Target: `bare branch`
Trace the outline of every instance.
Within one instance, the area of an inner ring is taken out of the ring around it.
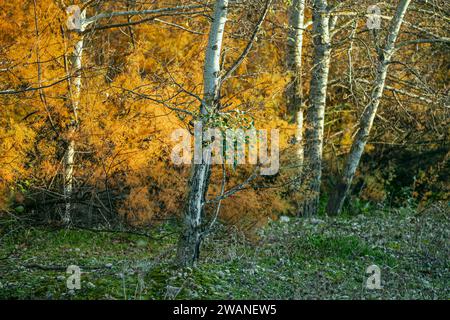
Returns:
[[[221,80],[221,86],[241,64],[247,56],[253,46],[253,44],[256,39],[258,33],[264,21],[269,9],[272,2],[272,0],[267,0],[266,3],[263,13],[260,18],[248,43],[246,47],[240,56],[234,63],[230,69],[224,75]]]

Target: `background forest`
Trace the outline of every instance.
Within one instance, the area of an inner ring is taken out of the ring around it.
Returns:
[[[0,271],[6,278],[0,284],[1,298],[60,297],[64,290],[57,285],[50,291],[17,286],[25,279],[10,279],[15,258],[23,260],[25,267],[57,277],[63,256],[55,256],[56,266],[41,259],[53,255],[44,248],[87,251],[82,263],[89,265],[88,256],[102,254],[101,264],[113,269],[116,263],[109,260],[129,242],[137,244],[125,254],[130,260],[141,261],[151,251],[151,265],[126,266],[156,281],[151,290],[143,289],[134,298],[254,297],[256,280],[227,295],[214,287],[232,273],[257,267],[214,260],[217,255],[232,255],[231,247],[263,266],[260,277],[275,264],[262,253],[270,249],[288,257],[292,250],[313,252],[300,261],[343,259],[372,256],[391,266],[418,264],[414,249],[397,264],[386,253],[365,245],[374,239],[387,239],[378,245],[399,252],[412,245],[428,246],[424,258],[437,273],[429,275],[430,291],[422,295],[422,281],[411,291],[393,290],[390,297],[448,298],[448,273],[449,154],[449,42],[450,4],[446,1],[222,0],[211,1],[157,0],[25,0],[0,3],[0,191],[2,265]],[[174,165],[171,156],[175,143],[171,134],[180,127],[193,131],[195,121],[222,129],[279,129],[280,170],[273,176],[259,175],[260,165]],[[262,298],[321,297],[321,288],[294,292],[273,283],[272,293],[259,292]],[[183,268],[198,264],[204,269],[188,269],[188,275],[165,274],[160,264],[174,259]],[[125,298],[120,282],[116,293],[82,293],[81,298]],[[410,242],[394,246],[388,241],[404,231]],[[314,279],[305,266],[298,275],[314,286]],[[340,289],[347,290],[343,275],[332,274]],[[357,293],[339,296],[335,289],[326,297],[364,298]],[[213,264],[222,266],[218,278],[208,278]],[[418,234],[431,237],[423,243],[412,240]],[[190,283],[198,282],[208,287],[198,291]],[[369,218],[357,231],[351,226]],[[393,277],[389,281],[402,283],[403,276]],[[92,288],[103,286],[91,279]],[[368,265],[363,258],[362,273]]]

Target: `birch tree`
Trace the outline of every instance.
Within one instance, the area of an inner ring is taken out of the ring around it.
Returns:
[[[368,139],[383,93],[390,63],[395,50],[395,44],[398,37],[403,20],[411,0],[401,0],[397,8],[395,15],[392,20],[384,46],[380,54],[370,102],[366,107],[360,119],[359,128],[355,137],[349,154],[345,166],[343,173],[339,180],[338,184],[327,205],[327,213],[330,215],[336,215],[340,213],[344,202],[347,195]]]
[[[202,228],[202,220],[204,213],[205,196],[208,189],[211,167],[209,159],[203,159],[202,163],[197,163],[193,164],[189,184],[188,194],[184,216],[184,229],[179,241],[178,248],[178,262],[182,265],[191,265],[198,259],[201,241]],[[210,29],[205,61],[203,79],[204,77],[204,95],[200,110],[201,115],[200,122],[204,125],[204,117],[213,112],[216,107],[216,103],[218,99],[220,78],[221,65],[220,60],[225,27],[227,21],[228,9],[228,0],[217,0],[214,7],[214,12],[213,21]]]
[[[313,0],[313,35],[314,51],[313,68],[309,94],[310,104],[306,115],[305,148],[305,171],[303,175],[302,187],[305,198],[298,213],[306,216],[310,216],[316,213],[318,209],[322,169],[322,160],[323,140],[324,122],[329,69],[331,53],[330,32],[330,14],[328,8],[327,0]]]
[[[195,134],[203,136],[203,132],[207,127],[206,118],[213,116],[220,111],[221,86],[239,67],[247,57],[255,42],[259,31],[269,11],[273,0],[266,0],[262,13],[247,44],[239,56],[226,71],[221,69],[222,65],[221,57],[225,26],[227,21],[229,5],[233,2],[226,0],[219,0],[215,1],[213,20],[210,29],[203,73],[203,97],[200,109],[200,119],[197,119],[197,127],[199,122],[203,131]],[[199,257],[201,241],[216,220],[220,209],[220,201],[239,191],[257,176],[254,172],[247,180],[225,192],[224,187],[226,172],[223,166],[222,194],[216,200],[218,204],[212,222],[205,226],[204,215],[207,194],[211,172],[211,152],[206,150],[201,156],[203,161],[195,161],[195,155],[189,182],[187,199],[184,211],[184,228],[179,240],[177,258],[179,265],[193,265]]]
[[[288,69],[291,74],[292,80],[287,91],[287,105],[288,113],[291,122],[296,124],[296,135],[295,139],[296,147],[296,154],[297,158],[295,164],[300,172],[303,165],[303,120],[304,116],[303,103],[302,80],[302,57],[304,25],[304,20],[306,0],[293,0],[290,8],[289,19],[289,27],[287,45],[287,65]]]
[[[76,132],[78,124],[78,119],[77,112],[79,108],[82,85],[82,62],[84,46],[84,37],[83,33],[86,26],[85,21],[86,15],[86,11],[81,12],[75,7],[69,7],[67,10],[69,17],[68,25],[69,29],[80,34],[79,38],[74,46],[68,81],[69,81],[69,92],[71,99],[71,119],[69,125],[69,131],[68,138],[66,142],[66,148],[63,165],[64,169],[64,188],[65,210],[63,220],[63,222],[67,224],[71,222],[71,199],[73,191],[74,168],[75,162],[75,143],[74,136]]]

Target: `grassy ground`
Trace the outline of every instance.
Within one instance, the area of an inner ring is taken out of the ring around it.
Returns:
[[[248,299],[448,299],[450,279],[449,240],[449,207],[445,205],[417,213],[404,208],[387,212],[374,212],[351,217],[312,219],[291,219],[287,222],[272,222],[251,241],[235,230],[220,228],[204,243],[201,262],[197,268],[178,270],[171,262],[175,253],[176,227],[167,224],[154,231],[155,239],[133,234],[25,227],[9,217],[0,220],[0,299]],[[66,286],[66,267],[73,264],[82,268],[81,290],[68,290]],[[374,264],[381,268],[381,290],[366,289],[366,268]]]

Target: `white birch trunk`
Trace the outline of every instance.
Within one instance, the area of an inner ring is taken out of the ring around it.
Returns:
[[[64,160],[64,186],[65,208],[63,222],[67,224],[71,222],[71,214],[72,208],[71,201],[73,190],[73,183],[75,159],[75,144],[74,135],[77,129],[78,118],[77,113],[79,106],[81,94],[82,80],[81,70],[82,68],[82,58],[84,46],[84,41],[83,36],[75,45],[72,59],[71,72],[74,77],[71,83],[72,116],[70,124],[67,145]]]
[[[203,159],[201,164],[193,164],[192,172],[190,177],[188,195],[184,216],[184,229],[179,241],[177,258],[179,265],[193,265],[199,257],[200,247],[202,239],[202,223],[204,212],[205,197],[208,190],[211,168],[210,159]],[[228,0],[217,0],[214,9],[214,16],[209,35],[208,44],[206,51],[204,70],[204,96],[201,108],[201,114],[204,115],[214,112],[217,104],[221,68],[220,61],[225,25],[227,20],[228,4]],[[201,130],[205,130],[204,125]]]
[[[326,102],[326,98],[331,51],[330,34],[329,23],[330,25],[330,17],[326,0],[313,0],[313,33],[314,51],[313,70],[310,88],[310,105],[307,111],[306,118],[307,127],[305,133],[306,146],[305,149],[305,170],[302,183],[303,191],[305,198],[299,213],[300,215],[309,216],[316,214],[318,209],[319,201],[322,170],[322,157],[323,141],[324,121]]]
[[[292,122],[296,124],[296,130],[295,143],[297,148],[296,153],[297,158],[295,164],[300,173],[302,168],[304,155],[303,144],[303,117],[304,119],[302,84],[302,51],[303,45],[304,23],[305,4],[306,0],[293,0],[290,10],[289,17],[289,27],[287,45],[287,66],[292,78],[291,82],[287,91],[287,104],[288,114]]]
[[[370,134],[380,101],[383,95],[388,70],[390,62],[395,50],[395,43],[399,34],[403,20],[411,0],[401,0],[391,24],[384,48],[380,57],[370,103],[366,107],[360,119],[359,128],[354,140],[351,150],[348,156],[342,176],[335,191],[332,195],[327,205],[327,213],[330,215],[336,215],[340,213],[351,184]]]

